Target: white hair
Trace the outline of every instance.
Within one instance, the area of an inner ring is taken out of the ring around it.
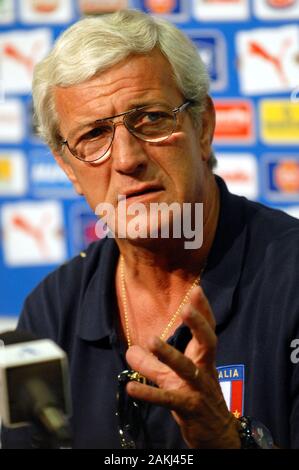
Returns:
[[[53,96],[53,88],[57,86],[66,87],[83,82],[118,63],[130,55],[135,54],[148,54],[156,47],[168,60],[172,68],[177,85],[183,96],[194,104],[190,108],[190,112],[195,123],[200,123],[200,115],[204,108],[206,95],[209,89],[209,77],[195,45],[178,29],[170,23],[162,19],[154,17],[136,10],[124,10],[115,13],[94,17],[88,17],[77,22],[65,31],[57,41],[49,55],[35,67],[33,81],[33,99],[38,133],[53,150],[60,151],[62,139],[59,130],[59,123]],[[212,160],[210,167],[214,164]]]

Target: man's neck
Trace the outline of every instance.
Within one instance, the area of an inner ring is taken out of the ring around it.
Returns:
[[[157,289],[172,285],[171,278],[179,278],[185,283],[195,278],[200,272],[206,263],[215,235],[218,221],[220,202],[219,190],[214,177],[207,192],[206,201],[203,201],[204,206],[203,215],[203,242],[201,247],[197,249],[187,249],[185,248],[183,239],[162,239],[148,240],[144,243],[129,242],[131,240],[117,240],[120,252],[123,256],[126,270],[126,275],[128,282],[134,282],[136,287],[139,283],[144,285],[144,280],[153,289]]]

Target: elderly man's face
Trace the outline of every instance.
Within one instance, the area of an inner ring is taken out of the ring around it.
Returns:
[[[137,201],[146,204],[150,202],[182,203],[187,202],[205,202],[208,198],[208,182],[211,175],[207,165],[211,149],[210,145],[214,128],[214,113],[210,100],[200,127],[195,127],[187,111],[178,115],[178,124],[174,133],[165,141],[158,143],[144,142],[131,135],[123,124],[116,127],[110,158],[101,163],[85,163],[77,159],[65,147],[65,159],[55,155],[58,162],[67,173],[79,193],[84,194],[93,211],[99,203],[108,202],[117,208],[119,195],[131,195],[127,199],[127,206]],[[141,105],[161,103],[168,106],[172,109],[182,104],[185,100],[175,83],[172,70],[168,62],[160,52],[154,51],[148,56],[133,56],[95,77],[81,84],[66,88],[56,87],[55,92],[56,108],[59,116],[61,135],[67,140],[77,126],[124,112]]]

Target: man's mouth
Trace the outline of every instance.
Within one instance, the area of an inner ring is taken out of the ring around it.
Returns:
[[[140,198],[144,197],[149,196],[152,194],[155,194],[159,192],[164,191],[164,187],[156,185],[154,186],[144,185],[144,186],[137,188],[133,188],[129,190],[121,192],[126,198],[127,199]]]

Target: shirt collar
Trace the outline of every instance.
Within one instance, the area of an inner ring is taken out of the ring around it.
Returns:
[[[247,231],[244,214],[244,199],[229,193],[223,180],[216,175],[216,180],[220,190],[220,214],[215,237],[201,283],[204,291],[210,302],[218,327],[229,319],[233,297],[241,274],[243,259],[245,252],[246,235]],[[100,260],[88,285],[84,298],[78,325],[77,333],[83,339],[90,341],[104,340],[116,334],[115,321],[115,315],[117,311],[114,276],[119,253],[117,245],[111,237],[99,243],[103,243],[101,251]]]

